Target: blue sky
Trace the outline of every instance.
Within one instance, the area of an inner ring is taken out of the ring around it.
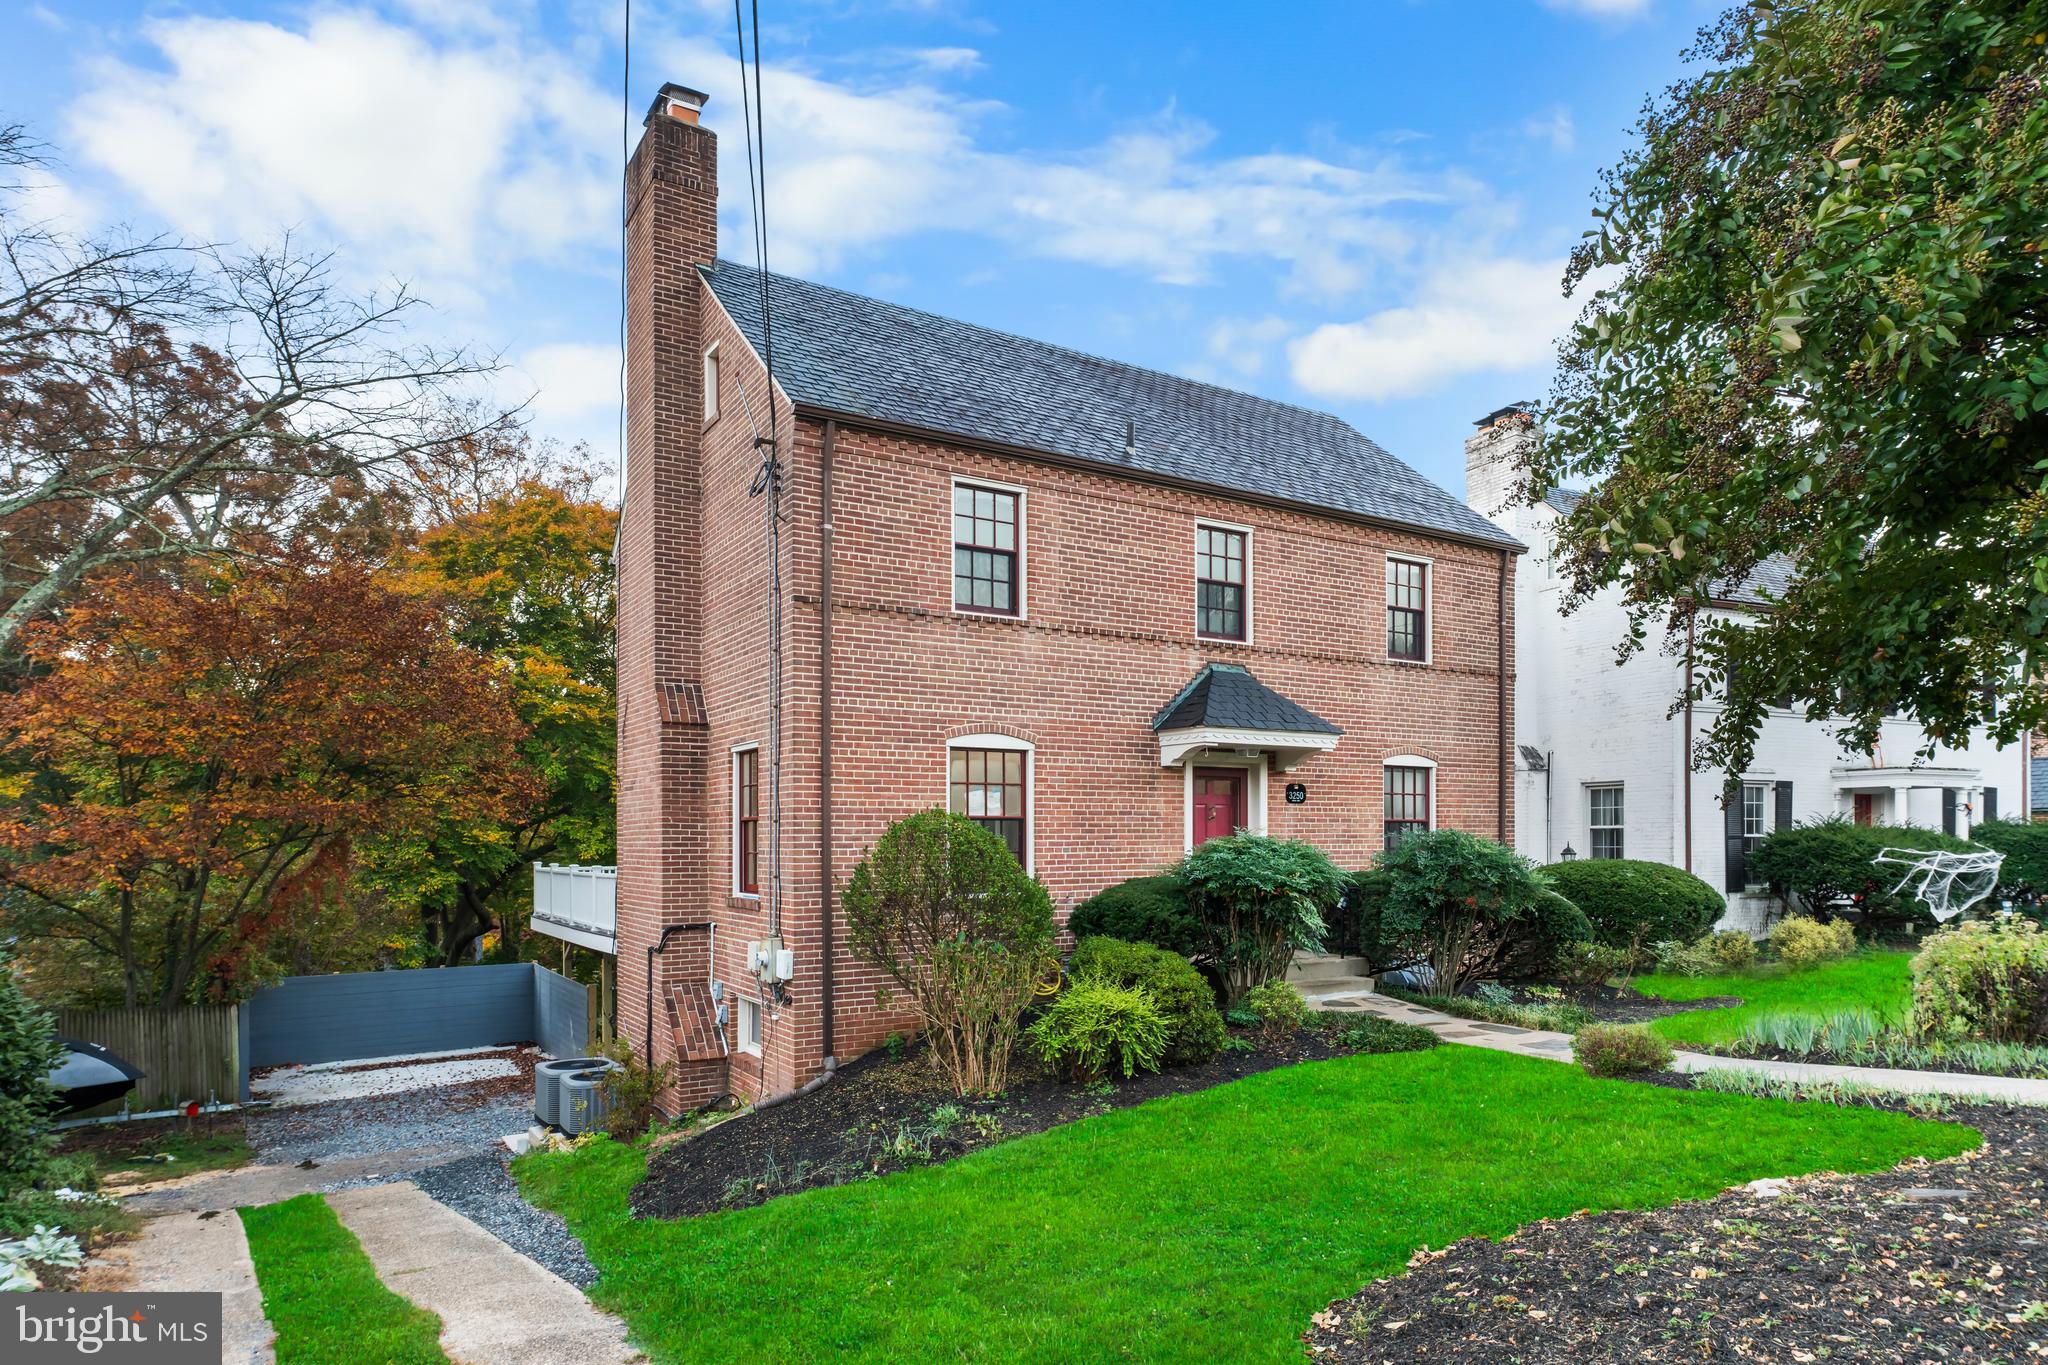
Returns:
[[[1484,411],[1546,391],[1553,338],[1576,310],[1557,289],[1564,257],[1588,223],[1589,190],[1622,150],[1644,97],[1679,74],[1679,55],[1715,8],[1698,0],[1390,0],[1330,5],[1003,4],[977,0],[762,0],[772,267],[925,309],[1335,412],[1455,492],[1462,488],[1461,436]],[[504,356],[503,394],[532,397],[536,429],[614,454],[622,6],[615,0],[370,0],[315,4],[0,2],[0,118],[26,121],[62,158],[35,198],[38,211],[84,225],[123,222],[211,241],[267,244],[289,229],[299,242],[333,248],[348,283],[407,279],[436,305],[421,327]],[[712,92],[706,119],[722,136],[725,254],[750,262],[731,9],[709,0],[636,0],[631,84],[632,128],[665,78]]]

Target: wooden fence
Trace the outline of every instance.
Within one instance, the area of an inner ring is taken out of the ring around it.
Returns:
[[[60,1033],[105,1046],[146,1073],[128,1098],[132,1111],[144,1112],[171,1107],[187,1101],[234,1103],[240,1096],[243,1072],[237,1005],[92,1010],[70,1009],[57,1011]]]

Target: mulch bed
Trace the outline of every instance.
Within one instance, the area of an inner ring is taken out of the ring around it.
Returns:
[[[1640,994],[1631,986],[1617,990],[1611,986],[1588,988],[1557,983],[1544,988],[1563,991],[1563,1002],[1542,999],[1531,995],[1529,986],[1511,986],[1516,1002],[1522,1004],[1570,1003],[1591,1011],[1602,1023],[1641,1023],[1679,1013],[1736,1006],[1744,1002],[1738,997],[1713,997],[1690,1001],[1674,1001]]]
[[[1467,1238],[1440,1252],[1419,1251],[1404,1274],[1378,1281],[1316,1315],[1304,1339],[1314,1360],[1366,1364],[1403,1361],[1566,1362],[1609,1361],[2012,1361],[2048,1355],[2048,1221],[2048,1110],[1968,1105],[1946,1115],[1983,1132],[1981,1149],[1944,1162],[1912,1161],[1890,1172],[1861,1176],[1819,1175],[1779,1183],[1779,1197],[1747,1188],[1651,1211],[1582,1215],[1530,1224],[1501,1241]],[[1684,1086],[1687,1078],[1659,1077],[1659,1083]]]
[[[959,1099],[914,1046],[899,1056],[876,1050],[840,1068],[834,1079],[810,1094],[729,1121],[656,1152],[629,1202],[637,1216],[667,1218],[758,1205],[776,1196],[957,1158],[981,1147],[1170,1094],[1191,1093],[1283,1066],[1347,1055],[1326,1033],[1305,1028],[1275,1042],[1256,1039],[1252,1051],[1226,1051],[1208,1063],[1096,1085],[1079,1085],[1050,1074],[1021,1048],[1012,1057],[1006,1092],[994,1099]],[[933,1110],[957,1105],[959,1118],[935,1133]]]
[[[62,1155],[125,1156],[133,1152],[149,1150],[154,1139],[191,1133],[209,1135],[240,1131],[245,1123],[238,1113],[207,1113],[191,1119],[180,1116],[114,1123],[89,1125],[59,1130],[57,1151]]]

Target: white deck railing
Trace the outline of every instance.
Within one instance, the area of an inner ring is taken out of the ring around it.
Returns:
[[[607,954],[615,954],[617,905],[615,866],[560,865],[535,863],[532,929]]]

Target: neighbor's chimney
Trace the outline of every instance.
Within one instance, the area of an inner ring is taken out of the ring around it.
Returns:
[[[663,84],[642,125],[651,124],[656,118],[666,116],[690,124],[699,124],[701,111],[709,98],[706,94],[671,82]]]
[[[1523,476],[1520,455],[1540,439],[1537,420],[1526,402],[1501,408],[1478,420],[1475,432],[1465,440],[1467,480],[1466,501],[1474,510],[1513,532],[1520,500],[1517,495]]]

